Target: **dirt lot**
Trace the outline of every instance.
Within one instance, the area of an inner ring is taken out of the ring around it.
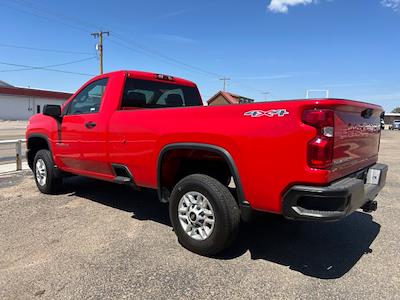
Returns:
[[[274,216],[267,216],[255,224],[245,226],[232,250],[217,258],[206,258],[191,253],[179,246],[168,221],[167,206],[159,203],[153,191],[134,192],[129,188],[77,177],[67,179],[65,193],[55,196],[48,196],[39,194],[29,173],[14,175],[0,176],[0,298],[8,299],[42,298],[47,299],[116,298],[160,299],[171,298],[282,298],[286,299],[311,298],[400,299],[400,132],[384,132],[382,139],[380,161],[389,164],[390,169],[386,187],[378,197],[379,209],[373,215],[357,212],[340,222],[320,224],[316,223],[290,222]]]

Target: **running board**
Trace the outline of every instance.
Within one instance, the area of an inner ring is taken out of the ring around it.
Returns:
[[[132,179],[128,177],[121,176],[117,176],[114,178],[114,182],[116,183],[123,184],[127,184],[132,182]]]
[[[118,184],[121,184],[128,185],[136,189],[140,188],[136,185],[133,177],[132,174],[127,166],[119,164],[112,164],[112,166],[115,176],[113,181]]]

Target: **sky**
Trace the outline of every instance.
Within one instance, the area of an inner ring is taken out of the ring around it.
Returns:
[[[0,42],[0,79],[12,85],[73,92],[99,71],[99,63],[96,50],[96,39],[89,34],[100,30],[111,32],[104,40],[104,67],[106,72],[123,69],[142,70],[182,77],[197,82],[204,101],[222,89],[223,83],[219,78],[228,77],[228,91],[261,101],[305,98],[307,90],[329,90],[329,96],[373,102],[382,105],[387,112],[400,105],[400,0],[256,0],[248,1],[230,0],[195,1],[189,0],[128,0],[124,1],[80,0],[59,1],[43,0],[0,0],[0,27],[2,31]],[[311,97],[325,96],[323,92],[312,92]]]

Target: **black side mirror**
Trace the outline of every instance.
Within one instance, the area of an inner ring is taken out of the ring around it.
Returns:
[[[49,116],[57,118],[60,118],[61,116],[61,106],[59,105],[54,105],[48,104],[44,106],[43,110],[43,114]]]

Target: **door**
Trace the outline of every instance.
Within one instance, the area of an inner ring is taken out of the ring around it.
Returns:
[[[87,175],[106,177],[111,176],[112,172],[109,164],[107,161],[107,149],[106,140],[107,122],[102,117],[101,110],[101,106],[107,86],[108,78],[103,78],[89,84],[77,94],[75,98],[69,103],[62,121],[60,141],[57,145],[60,159],[64,165],[64,167],[73,171]]]

